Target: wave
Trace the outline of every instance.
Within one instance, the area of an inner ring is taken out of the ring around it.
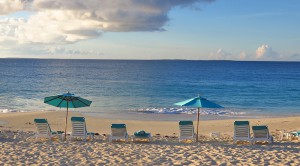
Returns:
[[[0,113],[5,113],[18,112],[24,112],[22,111],[15,110],[9,109],[0,109]]]
[[[197,114],[197,109],[195,108],[141,108],[139,109],[133,109],[128,111],[134,113],[155,114]],[[244,115],[247,113],[245,112],[236,111],[229,109],[200,109],[200,115],[217,115],[221,116],[232,115]]]

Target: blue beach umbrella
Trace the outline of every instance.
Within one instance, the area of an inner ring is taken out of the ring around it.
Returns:
[[[44,103],[57,107],[63,108],[67,108],[66,118],[65,133],[65,141],[66,139],[67,121],[68,115],[68,109],[71,108],[75,108],[88,107],[93,102],[86,99],[76,96],[75,95],[68,92],[68,93],[60,95],[45,97],[44,99]]]
[[[200,112],[200,108],[223,108],[223,107],[204,98],[203,99],[200,95],[197,97],[193,98],[176,103],[174,104],[180,106],[193,107],[198,108],[197,117],[197,136],[196,140],[198,143],[198,132],[199,122]]]

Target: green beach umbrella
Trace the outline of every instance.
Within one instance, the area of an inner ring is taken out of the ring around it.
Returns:
[[[199,122],[200,112],[200,108],[223,108],[223,107],[204,98],[203,99],[200,95],[197,97],[193,98],[176,103],[174,104],[180,106],[193,107],[198,108],[197,117],[197,135],[196,140],[198,143],[198,134]]]
[[[84,99],[68,92],[68,93],[60,95],[45,97],[44,99],[44,103],[57,107],[63,108],[67,108],[66,118],[65,133],[65,141],[66,139],[67,121],[68,115],[68,109],[71,108],[75,108],[88,107],[93,102],[86,99]]]

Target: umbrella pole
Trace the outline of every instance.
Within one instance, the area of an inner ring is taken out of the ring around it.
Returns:
[[[198,107],[197,120],[197,133],[196,142],[198,142],[198,134],[199,122],[200,112],[200,108]]]
[[[66,134],[67,126],[68,112],[68,101],[67,103],[67,107],[66,120],[65,131],[64,140],[66,140]]]

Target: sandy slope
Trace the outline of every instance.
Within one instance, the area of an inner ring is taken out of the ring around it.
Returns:
[[[90,117],[86,117],[88,130],[100,133],[94,140],[86,142],[66,140],[68,141],[34,140],[34,135],[35,127],[32,120],[36,117],[47,118],[50,123],[53,130],[64,130],[64,112],[32,112],[30,113],[18,113],[0,114],[0,120],[6,124],[1,124],[0,147],[0,165],[6,164],[10,165],[21,164],[21,163],[28,164],[72,165],[76,164],[134,165],[181,165],[185,164],[196,165],[264,165],[300,165],[300,143],[297,141],[293,142],[289,141],[286,142],[278,141],[271,145],[233,145],[231,138],[233,131],[233,120],[201,121],[201,126],[200,134],[208,136],[211,131],[220,132],[223,136],[221,140],[214,141],[208,137],[201,137],[201,142],[197,143],[178,143],[177,138],[169,138],[178,134],[178,122],[146,121],[120,120],[105,119]],[[110,123],[126,123],[129,134],[141,129],[149,131],[154,135],[159,133],[161,136],[155,137],[153,142],[149,143],[109,143],[102,134],[110,134]],[[290,117],[292,118],[257,119],[249,120],[252,125],[259,123],[268,125],[273,134],[276,135],[277,131],[282,129],[293,130],[300,130],[299,117]],[[80,113],[71,113],[71,116],[80,116]]]

